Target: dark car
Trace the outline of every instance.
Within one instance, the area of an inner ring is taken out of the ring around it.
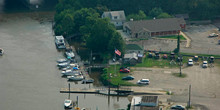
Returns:
[[[185,107],[182,105],[173,105],[171,108],[171,110],[185,110]]]
[[[148,53],[148,57],[151,58],[153,57],[153,54],[152,53]]]
[[[160,58],[160,56],[159,52],[155,52],[155,58],[158,59]]]
[[[123,80],[133,80],[135,78],[132,76],[126,76],[121,79]]]

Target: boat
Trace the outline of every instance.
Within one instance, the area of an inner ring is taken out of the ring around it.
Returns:
[[[84,76],[80,75],[75,75],[71,76],[67,76],[68,80],[71,81],[80,81],[84,79]]]
[[[69,62],[63,62],[65,63],[60,63],[56,65],[60,68],[60,69],[65,68],[69,66],[70,66]]]
[[[63,59],[59,59],[58,58],[57,63],[62,63],[69,62],[68,59],[62,58]]]
[[[75,76],[79,75],[82,75],[82,73],[78,71],[75,71],[70,70],[66,71],[62,71],[61,74],[64,76],[70,76],[77,75]]]
[[[73,101],[69,99],[65,99],[64,104],[64,108],[67,109],[67,108],[70,109],[73,107]]]
[[[4,53],[4,51],[1,47],[0,49],[0,55],[1,57]]]
[[[87,84],[95,82],[94,81],[94,79],[84,79],[82,82],[82,84]]]
[[[76,56],[75,55],[72,50],[73,49],[66,49],[66,50],[65,54],[68,59],[72,59]]]

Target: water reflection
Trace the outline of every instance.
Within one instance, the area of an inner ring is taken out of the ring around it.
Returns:
[[[0,13],[4,12],[3,11],[4,4],[4,0],[0,0]]]

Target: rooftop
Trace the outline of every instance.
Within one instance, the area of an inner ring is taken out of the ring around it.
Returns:
[[[143,50],[139,45],[135,44],[127,44],[126,46],[126,50]]]
[[[179,30],[181,29],[180,24],[185,24],[185,20],[182,18],[163,18],[165,19],[160,19],[146,20],[134,21],[130,21],[124,24],[127,24],[128,28],[134,33],[136,33],[142,30],[145,30],[150,32],[167,31]]]

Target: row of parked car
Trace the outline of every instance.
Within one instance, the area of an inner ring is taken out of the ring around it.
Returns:
[[[211,57],[207,58],[209,57],[204,58],[206,57],[201,58],[203,59],[202,66],[203,68],[207,68],[208,66],[208,61],[210,63],[214,63],[214,58],[212,55]],[[195,64],[192,62],[197,61],[196,62],[200,59],[199,58],[198,56],[194,56],[194,57],[193,59],[189,59],[187,64],[189,65],[187,66],[192,66]],[[192,60],[194,59],[194,61]]]
[[[148,53],[148,58],[153,58],[157,59],[161,58],[160,52],[156,51],[157,52],[152,52]],[[175,53],[173,52],[171,52],[169,56],[169,58],[167,54],[163,54],[162,57],[163,59],[167,59],[170,58],[172,60],[176,59],[175,58]],[[182,60],[182,56],[178,56],[177,59],[178,60]]]

